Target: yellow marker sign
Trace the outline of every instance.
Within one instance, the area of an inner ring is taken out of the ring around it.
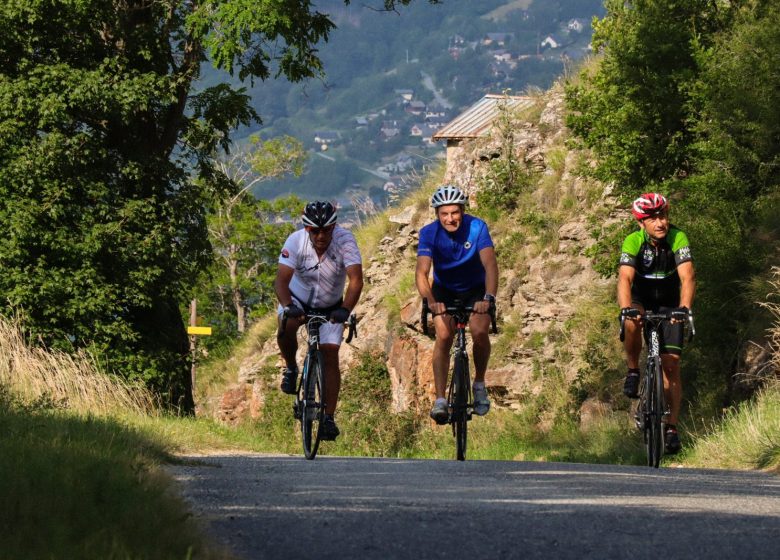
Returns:
[[[212,328],[208,327],[188,326],[187,332],[191,335],[203,335],[207,336],[212,335]]]

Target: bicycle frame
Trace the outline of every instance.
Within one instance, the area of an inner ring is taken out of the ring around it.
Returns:
[[[325,390],[324,359],[320,349],[320,327],[329,321],[329,314],[321,310],[312,309],[307,311],[305,318],[307,337],[307,351],[293,406],[294,418],[301,420],[301,434],[304,454],[307,459],[315,459],[321,439],[320,428],[327,404],[325,400]],[[349,330],[346,342],[350,342],[357,332],[355,315],[351,314],[347,322]],[[282,322],[282,331],[286,330],[287,315],[283,313]]]
[[[689,326],[689,342],[696,333],[690,312],[671,310],[663,312],[646,312],[642,313],[638,310],[628,316],[641,317],[643,321],[643,335],[647,350],[647,355],[644,380],[640,387],[640,396],[636,412],[637,427],[643,431],[648,466],[658,468],[664,452],[664,432],[668,412],[665,402],[663,369],[660,351],[660,338],[659,333],[664,323],[671,321],[687,321]],[[620,340],[623,341],[625,336],[625,317],[621,316]]]
[[[465,460],[467,441],[467,422],[471,419],[473,407],[473,398],[468,363],[466,327],[474,310],[472,306],[462,306],[458,301],[455,306],[447,306],[445,312],[453,318],[456,328],[453,349],[452,373],[448,390],[448,407],[450,411],[448,422],[452,425],[453,435],[456,440],[456,458],[461,461]],[[428,306],[427,298],[423,298],[423,304],[421,320],[423,331],[427,336],[428,330],[427,315],[432,312]],[[489,313],[491,320],[492,333],[497,333],[495,311],[495,307],[491,305]]]

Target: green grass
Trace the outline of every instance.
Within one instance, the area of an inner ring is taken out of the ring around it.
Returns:
[[[193,558],[216,559],[230,556],[209,547],[161,468],[161,464],[169,460],[169,443],[126,420],[86,415],[61,410],[26,406],[17,403],[4,391],[0,407],[0,501],[0,555],[5,558],[70,558],[89,559],[158,558],[162,559]]]
[[[680,459],[684,464],[693,466],[742,469],[766,469],[780,474],[780,383],[775,382],[760,391],[753,399],[727,412],[724,418],[710,432],[700,436],[693,435],[693,447]]]

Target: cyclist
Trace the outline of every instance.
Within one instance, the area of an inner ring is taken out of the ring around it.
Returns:
[[[686,234],[669,222],[669,203],[665,197],[656,193],[644,193],[632,203],[632,213],[638,222],[640,229],[628,235],[623,243],[619,269],[617,295],[622,317],[626,317],[624,346],[628,368],[623,391],[628,398],[637,398],[639,385],[639,357],[642,347],[641,318],[630,316],[631,309],[658,311],[674,309],[690,312],[695,292],[695,276],[690,246]],[[666,400],[670,406],[670,413],[664,436],[666,454],[678,453],[681,446],[676,426],[679,414],[682,396],[680,373],[680,359],[683,343],[684,323],[680,321],[664,324],[660,339],[660,351],[663,369]]]
[[[279,328],[277,339],[281,354],[286,364],[280,389],[286,394],[295,394],[298,371],[296,356],[298,347],[297,330],[305,321],[306,312],[311,309],[324,310],[329,313],[330,321],[320,327],[320,346],[324,359],[326,414],[321,426],[321,437],[325,440],[333,440],[340,434],[334,418],[340,387],[339,350],[343,335],[344,325],[359,299],[363,286],[362,259],[353,233],[337,225],[337,209],[329,202],[315,201],[306,205],[302,215],[304,228],[293,233],[285,241],[279,260],[278,270],[274,286],[279,303]],[[281,331],[281,318],[284,311],[288,318],[285,331]],[[345,295],[344,290],[347,278],[348,284]]]
[[[453,343],[455,328],[452,318],[445,314],[446,307],[458,300],[465,306],[473,306],[475,311],[469,322],[473,345],[473,356],[475,379],[473,386],[475,415],[486,415],[491,405],[485,387],[485,376],[491,348],[489,337],[490,317],[488,313],[491,305],[495,305],[498,282],[498,267],[493,243],[485,222],[464,212],[467,198],[459,188],[445,184],[436,190],[431,199],[431,205],[435,210],[437,220],[420,229],[416,269],[416,286],[421,296],[427,299],[432,312],[436,335],[433,353],[433,368],[436,398],[429,415],[438,425],[447,423],[449,415],[445,396],[450,350]],[[428,279],[433,265],[433,285]]]

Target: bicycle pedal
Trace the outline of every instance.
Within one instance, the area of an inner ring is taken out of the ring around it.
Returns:
[[[296,420],[301,420],[302,416],[301,409],[301,403],[296,399],[292,406],[293,410],[293,415]]]

